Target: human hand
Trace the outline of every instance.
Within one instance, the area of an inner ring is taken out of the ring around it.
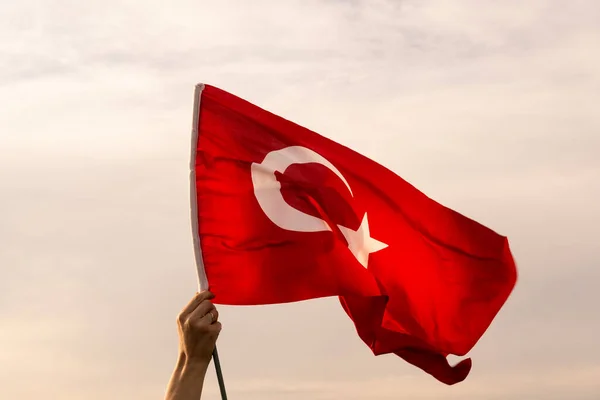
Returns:
[[[167,388],[165,399],[170,400],[198,400],[201,396],[204,379],[215,345],[216,341],[221,329],[221,325],[218,321],[218,312],[210,300],[215,296],[207,290],[197,294],[180,313],[177,320],[179,339],[179,355],[175,369],[172,375]]]
[[[177,319],[179,338],[179,343],[180,357],[184,358],[186,364],[200,364],[209,365],[213,350],[222,327],[218,319],[219,314],[215,307],[210,300],[215,297],[210,291],[204,291],[196,294],[184,309],[180,313]]]

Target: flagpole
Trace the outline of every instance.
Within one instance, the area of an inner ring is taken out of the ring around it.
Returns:
[[[199,282],[200,292],[208,289],[208,282],[204,268],[202,253],[199,237],[198,224],[198,216],[196,190],[196,181],[195,166],[199,129],[199,118],[201,94],[204,88],[204,84],[198,84],[195,89],[194,96],[192,137],[190,163],[190,201],[192,229],[195,256]],[[221,400],[227,400],[223,375],[216,344],[212,354],[221,396]]]
[[[213,351],[213,359],[215,366],[219,388],[222,400],[227,400],[227,398],[224,381],[219,358],[217,348],[215,344],[215,347]]]

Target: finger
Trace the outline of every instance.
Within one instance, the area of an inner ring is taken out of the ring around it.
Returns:
[[[207,313],[213,309],[214,309],[214,307],[213,303],[209,300],[205,300],[199,304],[196,308],[196,309],[192,311],[188,318],[189,318],[189,320],[193,322],[197,322],[203,318]]]
[[[222,329],[222,325],[220,322],[216,322],[213,324],[208,326],[207,328],[211,333],[217,337],[218,337]]]
[[[217,309],[216,308],[212,308],[214,309],[210,311],[212,312],[214,319],[213,317],[213,322],[217,322],[219,318],[219,313]]]
[[[216,308],[214,308],[210,310],[201,318],[201,323],[210,325],[216,323],[218,320],[219,314]]]
[[[204,327],[203,329],[205,332],[207,338],[209,338],[212,343],[212,346],[214,346],[220,335],[221,329],[222,331],[222,326],[220,322],[216,322],[216,323]]]
[[[213,298],[215,296],[211,292],[207,291],[196,293],[196,294],[190,301],[182,310],[179,315],[179,319],[185,319],[205,300]]]
[[[199,326],[206,326],[211,324],[217,321],[218,317],[218,312],[213,304],[208,299],[202,303],[190,314],[189,321],[193,324]]]

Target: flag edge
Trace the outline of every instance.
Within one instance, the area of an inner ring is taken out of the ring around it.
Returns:
[[[191,139],[191,149],[189,169],[190,187],[190,203],[191,225],[195,260],[198,278],[199,291],[208,290],[208,281],[204,265],[202,250],[200,241],[198,221],[198,211],[195,167],[196,163],[197,147],[199,136],[199,128],[200,114],[201,98],[205,85],[200,83],[195,86]]]

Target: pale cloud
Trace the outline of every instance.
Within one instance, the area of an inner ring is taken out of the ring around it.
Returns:
[[[128,399],[160,398],[173,365],[176,345],[174,317],[196,288],[188,210],[188,160],[193,86],[199,81],[217,85],[353,148],[391,168],[432,197],[509,236],[520,270],[518,288],[473,352],[474,369],[468,380],[450,389],[394,357],[372,357],[334,298],[270,307],[220,308],[225,327],[219,344],[230,396],[248,399],[388,399],[404,397],[418,399],[596,399],[599,395],[599,293],[595,287],[600,278],[598,245],[600,213],[600,115],[596,109],[600,101],[600,3],[589,1],[332,1],[178,1],[168,5],[160,1],[0,1],[0,348],[1,398]],[[218,396],[213,372],[207,379],[208,395]]]

